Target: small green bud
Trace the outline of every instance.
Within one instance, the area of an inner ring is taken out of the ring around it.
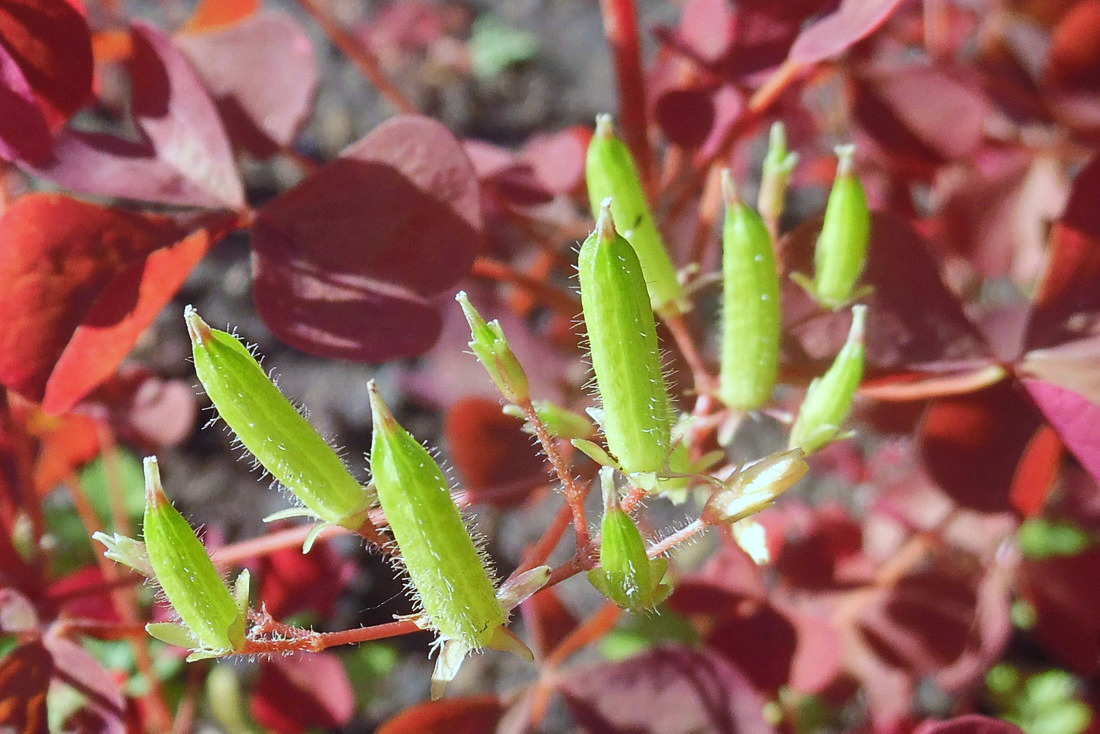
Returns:
[[[654,318],[646,297],[645,280],[638,258],[630,244],[616,232],[609,202],[605,201],[594,230],[581,246],[578,264],[582,306],[595,378],[602,404],[602,423],[610,452],[626,473],[660,472],[665,468],[671,446],[672,412],[662,371]]]
[[[430,626],[446,638],[461,640],[473,649],[485,646],[497,628],[507,621],[508,613],[497,600],[493,580],[450,493],[448,483],[439,466],[427,450],[396,422],[372,381],[369,386],[374,428],[370,461],[379,500],[400,551],[402,559]]]
[[[830,367],[823,376],[811,382],[790,435],[789,447],[800,447],[809,455],[832,441],[838,434],[851,409],[854,397],[862,378],[864,366],[864,335],[866,316],[866,305],[855,305],[852,310],[852,322],[846,342]]]
[[[722,184],[727,207],[723,233],[723,333],[720,374],[720,397],[727,406],[744,411],[757,409],[769,400],[777,378],[781,325],[779,280],[771,237],[761,217],[739,198],[730,171],[722,171]]]
[[[372,495],[357,482],[338,455],[276,387],[247,348],[232,335],[209,327],[189,305],[185,310],[185,318],[192,343],[196,374],[221,417],[260,464],[297,497],[312,515],[327,523],[357,530],[367,522]]]
[[[630,610],[650,609],[662,602],[671,593],[671,586],[661,583],[669,565],[666,558],[649,559],[644,541],[634,521],[621,507],[617,489],[614,484],[612,467],[603,467],[600,476],[604,502],[600,556],[600,566],[588,572],[589,581],[606,596],[622,608]]]
[[[815,274],[812,282],[799,273],[792,277],[824,306],[836,311],[860,295],[855,289],[866,265],[870,233],[870,214],[863,185],[853,170],[854,145],[838,146],[836,150],[839,160],[836,178],[827,203],[824,220],[815,251]]]
[[[173,644],[184,644],[197,650],[191,659],[221,655],[241,650],[245,643],[248,571],[243,571],[237,582],[235,593],[231,594],[195,532],[164,494],[155,457],[147,457],[144,462],[146,490],[146,504],[143,521],[143,537],[149,560],[157,582],[183,624],[151,624],[146,627],[154,637],[165,638]]]
[[[564,408],[550,401],[544,400],[534,400],[533,406],[540,420],[546,427],[550,434],[558,438],[571,439],[586,439],[592,437],[595,433],[595,429],[591,421],[579,414]],[[521,419],[527,419],[521,407],[514,405],[505,405],[502,411],[507,415]]]
[[[774,453],[740,470],[725,483],[725,488],[713,494],[704,507],[702,518],[707,525],[731,524],[750,516],[770,506],[777,498],[800,480],[810,468],[804,459],[805,454],[801,448],[794,448]]]
[[[769,135],[769,147],[763,163],[762,178],[757,201],[757,208],[763,218],[771,222],[778,222],[783,212],[786,194],[792,172],[798,161],[798,155],[788,151],[785,128],[782,122],[776,121],[771,127]]]
[[[468,344],[506,400],[513,403],[521,403],[529,398],[529,387],[526,374],[516,358],[497,320],[486,323],[470,302],[464,290],[455,296],[471,329],[472,339]]]
[[[646,198],[636,166],[628,147],[615,134],[611,115],[599,115],[596,122],[596,131],[589,145],[586,160],[586,181],[593,218],[598,219],[604,201],[610,197],[613,201],[611,211],[636,252],[642,268],[653,310],[664,315],[673,315],[688,309],[685,295]]]

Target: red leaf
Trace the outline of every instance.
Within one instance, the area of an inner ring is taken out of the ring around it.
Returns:
[[[90,97],[93,70],[90,31],[84,18],[71,3],[61,0],[8,0],[0,4],[0,44],[18,65],[34,93],[44,118],[50,127],[56,127],[85,104]],[[9,115],[9,108],[4,104],[4,116]]]
[[[1100,432],[1096,429],[1100,422],[1100,405],[1069,389],[1039,380],[1025,379],[1023,383],[1029,394],[1062,441],[1094,479],[1100,479]]]
[[[736,732],[740,734],[770,734],[775,730],[764,721],[762,714],[765,700],[735,667],[716,654],[680,647],[662,646],[630,659],[614,663],[574,668],[563,679],[561,690],[571,713],[583,730],[600,734],[686,734],[690,732]]]
[[[789,683],[797,644],[796,628],[785,614],[769,603],[752,605],[738,604],[735,612],[718,618],[715,625],[704,638],[708,647],[720,653],[733,663],[759,691],[774,694],[780,687]]]
[[[124,734],[125,701],[118,680],[89,653],[77,644],[51,631],[42,640],[52,656],[54,665],[54,677],[72,687],[84,696],[86,703],[82,708],[89,720],[96,722],[95,731],[105,734]]]
[[[1100,207],[1096,207],[1096,193],[1100,188],[1100,156],[1096,156],[1074,179],[1070,196],[1065,212],[1052,231],[1047,268],[1035,299],[1035,307],[1028,328],[1027,345],[1032,348],[1052,346],[1076,338],[1088,336],[1100,319]]]
[[[200,0],[196,8],[184,27],[185,31],[200,31],[219,28],[236,24],[246,20],[257,12],[260,6],[260,0]]]
[[[40,414],[32,427],[40,438],[40,447],[34,470],[34,487],[42,495],[67,479],[83,465],[100,454],[99,427],[97,421],[87,415],[73,415],[55,419]]]
[[[863,557],[863,528],[840,507],[824,507],[815,510],[806,524],[784,542],[782,549],[776,560],[776,567],[786,583],[808,591],[850,587],[855,579],[846,578],[843,569]]]
[[[1032,410],[1010,385],[1002,383],[976,393],[936,400],[927,409],[919,434],[920,448],[925,466],[938,485],[960,505],[984,512],[999,512],[1012,508],[1009,500],[1013,478],[1019,458],[1038,427],[1039,422]]]
[[[0,660],[0,727],[22,734],[37,734],[48,731],[46,703],[46,696],[53,670],[52,656],[40,642],[34,641],[20,645]]]
[[[414,706],[389,719],[379,727],[376,734],[480,734],[494,731],[505,711],[504,705],[497,696],[482,696],[433,701]]]
[[[543,459],[534,446],[533,437],[522,430],[523,423],[514,417],[503,415],[499,401],[472,397],[457,401],[448,411],[444,428],[448,452],[463,486],[473,504],[488,503],[506,506],[523,500],[531,489],[547,481],[546,467]]]
[[[181,52],[161,32],[148,25],[135,23],[132,34],[133,54],[130,62],[134,120],[144,137],[137,143],[111,136],[67,130],[60,133],[55,140],[53,161],[28,168],[35,174],[78,192],[177,205],[240,209],[245,205],[244,193],[226,133],[213,102]]]
[[[1022,729],[1012,723],[979,715],[966,715],[943,721],[924,721],[914,730],[912,734],[1024,734]]]
[[[532,169],[535,176],[550,193],[567,195],[575,192],[583,181],[586,152],[592,132],[590,128],[578,125],[552,134],[536,134],[527,140],[520,156]]]
[[[477,181],[459,142],[439,123],[420,116],[401,116],[388,120],[347,150],[342,157],[259,209],[253,232],[255,282],[252,290],[260,315],[280,339],[297,348],[319,356],[374,362],[421,354],[433,344],[440,330],[440,316],[430,298],[452,287],[467,273],[481,242],[481,219]]]
[[[878,655],[887,663],[916,675],[930,674],[948,666],[959,658],[966,649],[973,633],[977,602],[976,590],[968,580],[951,576],[938,569],[913,573],[903,578],[890,588],[881,590],[872,604],[862,611],[857,624],[860,633]]]
[[[876,212],[873,216],[868,262],[863,282],[873,288],[873,292],[862,300],[869,305],[866,341],[868,367],[875,370],[895,372],[902,368],[939,373],[982,370],[993,363],[990,350],[967,317],[957,299],[942,282],[937,263],[922,240],[906,222],[892,215]],[[840,348],[848,329],[849,316],[843,312],[813,319],[818,307],[794,283],[788,282],[784,289],[784,318],[787,323],[808,322],[795,332],[807,357],[816,360],[831,360]],[[820,226],[820,220],[808,221],[790,234],[783,244],[785,269],[812,273],[812,251]]]
[[[1062,17],[1050,38],[1051,46],[1043,76],[1043,84],[1067,91],[1093,93],[1100,91],[1100,46],[1096,42],[1100,29],[1100,0],[1083,0],[1072,5]]]
[[[1026,447],[1014,474],[1009,497],[1012,506],[1024,517],[1033,517],[1039,513],[1051,491],[1055,488],[1063,455],[1062,444],[1057,432],[1048,426],[1040,426]]]
[[[36,402],[44,396],[52,370],[79,326],[86,321],[100,295],[116,277],[158,248],[177,240],[182,228],[166,217],[129,213],[82,202],[60,195],[31,194],[16,201],[0,219],[0,281],[8,285],[0,291],[0,321],[5,327],[0,334],[0,382]]]
[[[260,574],[261,581],[259,597],[263,599],[270,614],[275,618],[282,619],[304,611],[313,611],[326,618],[331,612],[332,606],[344,591],[355,572],[355,566],[350,560],[335,553],[327,542],[319,541],[308,554],[303,554],[299,548],[286,548],[263,557]]]
[[[837,9],[804,29],[793,44],[788,57],[790,61],[803,65],[815,64],[842,53],[849,47],[872,33],[886,21],[902,4],[903,0],[842,0]]]
[[[1055,384],[1078,393],[1092,402],[1100,404],[1100,373],[1095,366],[1100,363],[1100,337],[1091,337],[1074,341],[1067,342],[1051,348],[1029,351],[1015,366],[1016,374],[1022,377],[1033,377],[1043,381]]]
[[[207,220],[206,226],[171,246],[159,249],[117,275],[104,289],[77,329],[51,374],[43,400],[43,408],[50,413],[65,413],[91,391],[111,376],[145,330],[182,287],[191,271],[206,254],[212,245],[224,235],[235,220],[234,215],[225,215]]]
[[[177,36],[176,41],[184,50],[216,102],[231,139],[257,157],[266,157],[290,145],[310,114],[319,79],[316,60],[310,40],[296,20],[282,13],[264,12],[224,27],[204,28],[202,32]]]
[[[965,158],[983,141],[985,124],[993,108],[976,86],[961,78],[961,74],[930,66],[904,66],[892,69],[871,69],[856,78],[854,112],[861,125],[878,143],[884,157],[909,174],[922,177],[931,176],[941,163]]]
[[[713,126],[716,114],[714,104],[710,96],[705,90],[696,88],[670,88],[662,91],[654,102],[654,115],[664,134],[671,143],[690,148],[698,147],[706,141]]]
[[[251,703],[251,713],[260,724],[283,734],[300,734],[311,728],[333,729],[347,724],[354,712],[355,694],[344,668],[338,657],[330,652],[318,652],[274,657],[262,663]]]
[[[1061,556],[1040,560],[1025,560],[1020,577],[1023,595],[1035,608],[1037,622],[1033,632],[1034,636],[1055,658],[1082,675],[1094,675],[1100,668],[1100,615],[1095,614],[1100,605],[1100,549],[1094,547],[1084,553],[1072,556]]]
[[[716,63],[727,53],[733,40],[735,23],[734,11],[728,0],[689,0],[683,5],[678,33],[680,42],[688,46],[699,59],[707,63]]]
[[[0,158],[16,161],[39,162],[50,156],[51,137],[47,122],[22,71],[5,47],[0,43],[0,109],[4,110],[0,118]]]
[[[105,411],[113,429],[121,440],[153,450],[177,444],[187,438],[193,431],[198,410],[194,387],[190,381],[166,380],[135,364],[127,364],[122,367],[115,376],[99,387],[84,403],[84,408],[90,411]]]

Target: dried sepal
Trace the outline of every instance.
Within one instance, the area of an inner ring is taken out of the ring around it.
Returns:
[[[726,213],[723,231],[723,290],[721,363],[720,368],[720,397],[727,406],[744,411],[759,408],[769,400],[777,378],[781,332],[780,287],[771,237],[761,217],[739,197],[730,170],[722,171],[722,182],[726,205]]]
[[[809,467],[805,460],[803,450],[797,447],[772,454],[740,470],[724,483],[724,488],[714,493],[705,504],[702,516],[704,523],[711,525],[721,525],[735,523],[768,507],[782,494],[799,481],[807,472]]]
[[[583,314],[595,380],[601,402],[600,423],[606,437],[609,452],[626,473],[651,473],[665,470],[671,447],[672,411],[662,370],[654,318],[648,304],[643,273],[634,249],[615,229],[610,202],[604,201],[595,230],[581,246],[578,265]]]
[[[469,346],[505,399],[512,403],[523,403],[529,398],[529,386],[526,374],[513,352],[497,319],[487,324],[470,302],[465,291],[460,291],[456,296],[456,300],[460,305],[471,330],[471,339]]]
[[[846,342],[830,367],[822,377],[814,379],[809,386],[790,435],[789,446],[800,447],[809,455],[836,439],[851,409],[855,394],[862,379],[864,366],[864,336],[867,306],[857,305],[852,308],[852,322]]]
[[[586,160],[586,181],[593,217],[598,219],[605,199],[612,198],[611,210],[638,256],[653,309],[663,315],[673,315],[687,310],[688,306],[683,290],[645,195],[635,162],[627,146],[615,133],[611,115],[601,115],[597,117],[595,133],[589,144]]]
[[[788,151],[785,127],[781,121],[775,121],[769,130],[769,147],[763,163],[762,178],[757,200],[757,209],[762,217],[769,222],[778,222],[782,214],[791,175],[798,161],[798,154]]]
[[[671,593],[671,586],[662,582],[669,563],[665,558],[648,559],[644,540],[634,521],[621,507],[611,467],[604,467],[599,471],[604,502],[604,514],[601,525],[600,554],[600,566],[588,572],[588,577],[593,586],[622,608],[635,611],[654,608]]]
[[[197,375],[220,416],[259,463],[300,500],[311,515],[326,523],[357,530],[366,523],[373,498],[350,473],[340,457],[278,389],[246,347],[232,335],[209,327],[189,305],[184,312],[192,347]]]

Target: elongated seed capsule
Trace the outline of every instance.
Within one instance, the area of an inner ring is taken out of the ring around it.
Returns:
[[[646,198],[633,157],[624,142],[616,136],[611,115],[601,115],[597,117],[595,133],[589,145],[586,160],[586,181],[593,217],[598,219],[604,199],[612,198],[612,212],[622,231],[626,234],[640,261],[652,308],[662,315],[673,315],[686,309],[685,295]]]
[[[470,302],[465,291],[460,291],[456,296],[456,300],[460,305],[471,330],[471,340],[468,344],[506,400],[517,404],[529,398],[529,385],[525,372],[515,356],[497,319],[487,324]]]
[[[741,470],[726,482],[726,488],[715,493],[708,499],[702,514],[703,521],[709,525],[728,524],[739,521],[768,507],[782,494],[794,485],[807,473],[809,468],[804,458],[805,454],[801,448],[794,448],[772,454]]]
[[[672,414],[661,366],[654,317],[649,307],[642,270],[633,248],[615,229],[609,201],[604,201],[594,232],[582,244],[578,264],[583,314],[595,378],[602,404],[604,430],[610,451],[625,472],[656,472],[664,469],[670,451]]]
[[[227,652],[239,650],[245,641],[246,617],[236,598],[231,594],[193,529],[167,498],[162,489],[157,461],[153,456],[144,460],[146,504],[143,521],[143,537],[149,560],[158,583],[193,640],[193,647],[208,651]]]
[[[862,379],[864,364],[864,335],[866,315],[866,305],[857,305],[852,308],[852,322],[846,342],[830,367],[823,376],[811,382],[790,435],[789,444],[791,448],[800,447],[808,454],[820,449],[835,438],[850,412],[855,394]]]
[[[786,192],[788,188],[791,174],[798,161],[798,155],[788,151],[785,128],[782,122],[777,121],[771,126],[769,134],[769,148],[763,163],[762,178],[757,200],[757,209],[762,217],[773,224],[778,222],[784,209]]]
[[[727,406],[739,410],[754,410],[769,400],[777,378],[780,337],[780,287],[771,237],[761,217],[739,198],[730,172],[726,168],[722,173],[722,185],[727,208],[723,231],[723,332],[720,372],[720,397]]]
[[[442,637],[461,642],[467,649],[478,649],[490,643],[499,628],[507,622],[508,613],[497,598],[492,578],[450,494],[448,483],[439,466],[426,449],[396,422],[372,381],[368,386],[374,425],[370,461],[379,499],[427,621]]]
[[[612,467],[602,467],[600,474],[604,503],[599,567],[588,572],[588,577],[594,586],[620,607],[631,610],[653,608],[667,597],[672,587],[661,583],[669,562],[664,558],[649,559],[643,538],[632,518],[621,508],[617,489],[614,485]]]
[[[818,302],[835,311],[852,300],[853,292],[863,272],[866,263],[870,230],[870,215],[863,185],[853,170],[854,145],[846,145],[835,149],[839,160],[836,178],[827,203],[824,220],[815,251],[814,289]]]
[[[277,388],[245,346],[232,335],[209,327],[189,305],[185,310],[185,318],[192,343],[196,374],[221,417],[258,461],[322,521],[356,530],[367,521],[371,496],[350,473],[339,456]]]

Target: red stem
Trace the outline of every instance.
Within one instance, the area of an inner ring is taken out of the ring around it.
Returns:
[[[471,271],[473,276],[511,284],[529,291],[534,295],[539,296],[568,319],[574,318],[580,311],[579,299],[575,295],[535,278],[500,261],[482,256],[475,259]]]
[[[647,190],[651,190],[653,163],[648,134],[645,82],[643,74],[637,12],[634,0],[600,0],[605,32],[613,55],[619,90],[619,122],[625,141],[635,157],[641,178]]]
[[[353,36],[341,26],[319,5],[313,0],[297,0],[303,9],[310,14],[331,40],[360,70],[382,95],[386,99],[400,112],[408,114],[418,113],[419,109],[385,74],[377,58],[361,37]]]

